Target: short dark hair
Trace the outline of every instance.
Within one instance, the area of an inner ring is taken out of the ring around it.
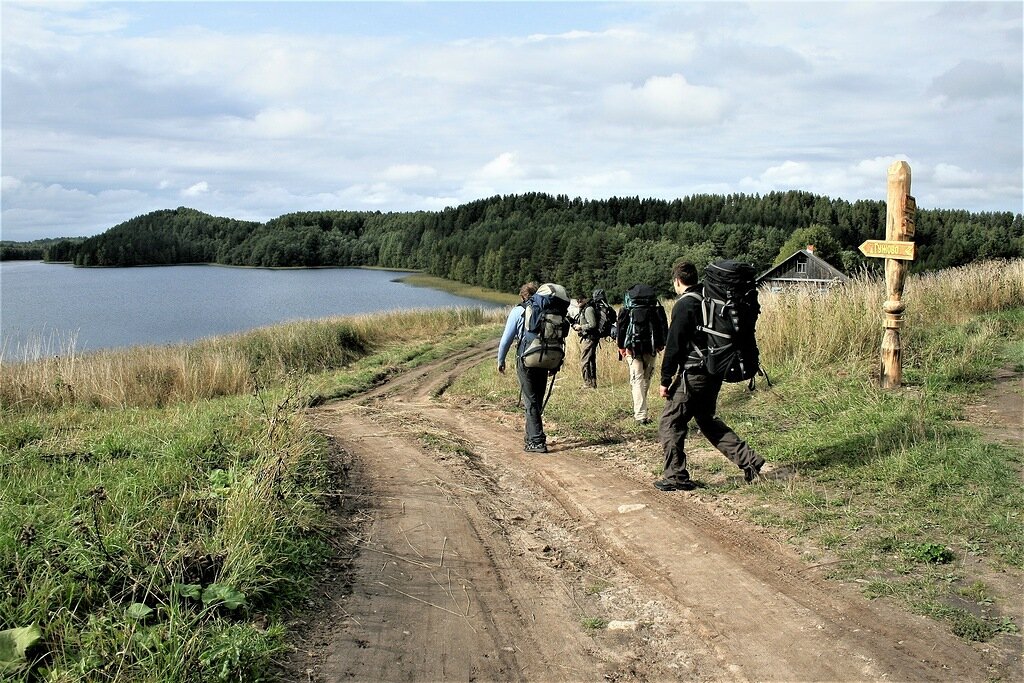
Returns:
[[[531,281],[524,284],[521,288],[519,292],[521,299],[525,300],[532,296],[538,290],[538,286],[536,282]]]
[[[695,284],[699,281],[697,270],[693,263],[686,261],[680,261],[674,265],[672,272],[673,281],[677,279],[687,286],[691,286]]]

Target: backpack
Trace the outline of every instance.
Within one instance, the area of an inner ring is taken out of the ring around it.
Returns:
[[[594,308],[597,324],[593,334],[594,338],[598,339],[615,337],[615,330],[616,312],[613,307],[607,303],[605,293],[603,289],[594,289],[591,299],[591,304]]]
[[[706,334],[706,345],[703,349],[694,344],[685,367],[704,367],[708,373],[722,376],[725,382],[750,381],[749,389],[754,389],[754,379],[759,372],[768,378],[759,365],[759,351],[756,343],[755,329],[760,309],[755,281],[756,273],[751,264],[730,260],[722,260],[709,265],[705,273],[703,293],[687,292],[683,296],[700,300],[703,323],[696,328]]]
[[[519,355],[525,367],[546,369],[553,375],[559,370],[564,360],[565,352],[565,339],[569,330],[567,314],[570,301],[565,289],[559,284],[547,283],[538,288],[536,293],[524,302],[523,329],[519,346]]]
[[[625,339],[623,348],[643,352],[651,352],[655,349],[654,324],[656,312],[655,307],[661,306],[656,293],[652,287],[642,284],[636,284],[624,294],[624,309],[629,313],[629,320],[625,333]]]
[[[594,302],[594,307],[597,320],[597,326],[594,334],[596,338],[600,339],[605,338],[614,338],[615,334],[615,329],[616,313],[613,307],[603,300]]]

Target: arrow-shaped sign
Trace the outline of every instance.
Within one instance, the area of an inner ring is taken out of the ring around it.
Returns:
[[[914,260],[916,253],[916,245],[914,242],[887,240],[866,240],[859,246],[859,250],[866,256],[871,257],[887,258],[903,260]]]

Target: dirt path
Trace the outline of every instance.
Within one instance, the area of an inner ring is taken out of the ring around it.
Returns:
[[[788,548],[686,494],[658,492],[639,473],[576,444],[557,444],[549,455],[523,454],[521,427],[502,415],[464,409],[439,397],[462,368],[493,358],[493,345],[485,345],[403,375],[365,396],[317,409],[313,418],[331,438],[349,473],[344,506],[352,516],[336,541],[348,558],[323,587],[323,602],[306,631],[297,662],[301,680],[328,681],[617,681],[636,680],[921,681],[984,680],[1007,675],[994,655],[957,639],[933,622],[862,597],[854,588],[819,579]]]

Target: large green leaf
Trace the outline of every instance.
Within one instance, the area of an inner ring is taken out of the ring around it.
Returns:
[[[203,604],[209,604],[223,601],[226,607],[233,609],[246,605],[245,596],[240,592],[227,585],[214,583],[209,585],[204,591],[202,597]]]
[[[0,631],[0,672],[14,672],[28,664],[26,650],[42,637],[38,626],[33,625],[28,627],[17,628]]]
[[[135,620],[143,620],[153,612],[153,609],[142,603],[136,603],[131,604],[126,610],[126,616]]]
[[[201,599],[202,591],[202,586],[195,584],[185,584],[174,582],[176,583],[172,583],[172,592],[176,595],[197,600]]]

